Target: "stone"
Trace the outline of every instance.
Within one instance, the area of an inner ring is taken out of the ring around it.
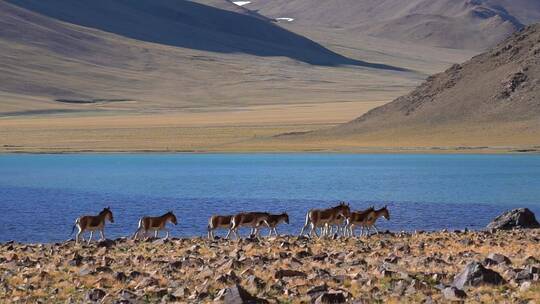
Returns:
[[[525,259],[525,264],[529,265],[532,264],[540,264],[540,260],[539,260],[533,256],[530,256]]]
[[[83,257],[76,253],[73,257],[68,263],[71,266],[79,267],[82,263]]]
[[[455,277],[452,285],[460,289],[462,289],[467,286],[478,286],[483,284],[498,285],[504,284],[505,282],[501,275],[495,271],[484,267],[483,265],[477,262],[471,262],[458,274]]]
[[[222,302],[226,304],[264,304],[268,303],[268,301],[256,297],[252,295],[238,284],[237,284],[225,289],[220,291],[217,298],[221,298]]]
[[[120,282],[125,282],[129,279],[128,278],[124,272],[116,272],[114,275],[115,280],[119,281]]]
[[[490,259],[498,264],[505,264],[509,265],[512,264],[511,260],[507,257],[501,254],[495,253],[490,253],[487,258]]]
[[[277,279],[281,279],[287,277],[304,277],[308,276],[303,272],[294,270],[285,269],[281,269],[277,271],[274,276]]]
[[[101,289],[95,288],[91,290],[86,294],[86,299],[91,302],[97,302],[104,298],[106,294],[106,292]]]
[[[328,291],[328,286],[326,285],[319,285],[321,286],[316,286],[308,290],[307,293],[312,299],[312,300],[316,300],[319,296]]]
[[[119,293],[119,297],[120,295],[121,299],[129,301],[129,302],[133,302],[137,300],[137,295],[134,293],[128,290],[122,290]]]
[[[100,248],[104,247],[108,248],[114,246],[116,242],[114,240],[106,239],[101,241],[100,240],[97,244],[97,247]]]
[[[179,287],[181,288],[177,288],[172,294],[174,296],[178,298],[182,298],[186,297],[190,295],[190,292],[188,288],[184,287]]]
[[[254,275],[250,275],[247,279],[247,282],[249,286],[253,289],[257,290],[262,289],[266,286],[266,283],[261,279]]]
[[[528,281],[533,279],[535,274],[540,276],[540,268],[531,265],[527,265],[524,269],[520,271],[516,274],[514,279],[518,282]]]
[[[344,293],[340,291],[336,291],[338,292],[326,292],[322,294],[316,299],[314,303],[317,304],[331,304],[346,303],[346,297]]]
[[[445,299],[451,301],[463,301],[467,296],[467,295],[464,291],[453,286],[449,287],[446,287],[442,292]]]
[[[540,228],[540,223],[536,219],[534,213],[527,208],[518,208],[506,212],[496,218],[491,222],[487,226],[488,229],[499,230],[510,230],[514,228]]]
[[[175,262],[170,262],[169,264],[169,268],[172,270],[180,269],[182,266],[182,261],[173,261]]]
[[[520,292],[524,292],[528,291],[531,287],[531,282],[529,281],[525,281],[527,282],[523,282],[520,286]]]

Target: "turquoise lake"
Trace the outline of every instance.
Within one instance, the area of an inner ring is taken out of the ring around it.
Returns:
[[[179,219],[178,225],[171,227],[172,237],[205,236],[208,219],[212,214],[231,214],[241,211],[289,212],[291,223],[277,228],[280,233],[299,233],[308,209],[329,207],[343,200],[349,202],[354,209],[363,209],[371,205],[378,207],[388,204],[391,214],[391,221],[381,220],[378,226],[383,230],[400,231],[450,229],[481,229],[494,217],[503,211],[517,207],[527,207],[540,215],[540,155],[420,155],[386,154],[368,155],[320,154],[60,154],[56,155],[34,154],[0,154],[0,241],[41,242],[56,242],[68,239],[75,219],[81,214],[95,214],[104,207],[111,206],[116,222],[107,226],[106,235],[110,238],[130,235],[136,229],[138,220],[142,215],[160,215],[169,210],[174,211]]]

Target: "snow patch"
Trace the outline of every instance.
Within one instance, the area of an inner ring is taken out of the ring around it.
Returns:
[[[233,3],[239,6],[243,6],[251,3],[251,1],[233,1]]]
[[[275,20],[279,22],[282,21],[290,22],[294,21],[294,18],[282,17],[280,18],[275,18]]]

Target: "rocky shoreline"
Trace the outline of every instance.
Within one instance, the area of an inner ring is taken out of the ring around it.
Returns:
[[[12,242],[0,244],[0,302],[5,303],[154,303],[158,302],[201,303],[213,302],[236,303],[432,303],[452,301],[495,303],[540,303],[540,229],[512,230],[397,233],[386,233],[359,238],[311,239],[293,236],[253,239],[212,241],[202,238],[138,241],[125,239],[109,240],[89,245],[77,245],[73,242],[50,244],[21,244]]]

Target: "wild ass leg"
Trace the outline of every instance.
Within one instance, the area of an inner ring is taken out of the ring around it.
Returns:
[[[79,241],[81,237],[83,231],[82,230],[78,225],[78,231],[76,237],[76,243],[79,243]],[[84,237],[83,240],[84,242]]]
[[[133,240],[136,240],[139,235],[139,234],[142,230],[142,227],[139,227],[136,231],[132,237]]]
[[[90,231],[90,237],[89,238],[88,243],[89,245],[93,237],[93,231]]]
[[[168,239],[169,238],[170,230],[169,229],[165,229],[166,233],[165,239]]]
[[[305,229],[309,226],[310,222],[309,215],[309,211],[306,215],[305,225],[303,227],[299,235],[302,236],[304,233]]]
[[[158,233],[160,232],[156,229],[154,233],[154,238],[158,238]]]
[[[105,240],[104,230],[102,228],[100,231],[100,235],[101,239],[100,238],[101,241]]]
[[[374,230],[375,229],[377,236],[379,233],[379,232],[376,226],[377,225],[373,225]]]
[[[232,228],[229,228],[228,232],[225,237],[225,239],[229,239],[230,235],[232,231]],[[213,233],[212,234],[213,236]]]
[[[313,223],[311,223],[311,228],[309,234],[309,235],[312,239],[314,233],[316,234],[315,228],[315,224]]]

